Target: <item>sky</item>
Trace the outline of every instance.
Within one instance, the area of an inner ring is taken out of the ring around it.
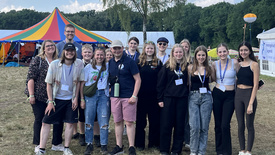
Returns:
[[[52,12],[56,6],[57,7],[58,7],[60,11],[67,13],[75,13],[81,11],[93,10],[100,11],[104,10],[103,5],[100,0],[0,0],[0,12],[8,12],[11,10],[15,10],[30,9],[35,10],[39,12]],[[187,3],[193,3],[198,6],[205,7],[215,4],[219,2],[228,2],[232,4],[234,4],[244,1],[242,0],[187,0]]]

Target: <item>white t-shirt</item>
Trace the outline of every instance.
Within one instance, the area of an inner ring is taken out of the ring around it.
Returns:
[[[62,74],[60,83],[60,87],[58,91],[57,90],[56,98],[59,99],[64,100],[68,100],[72,99],[73,95],[73,64],[68,66],[69,65],[63,64],[62,67]]]
[[[169,58],[169,55],[167,53],[163,56],[158,56],[157,54],[158,60],[159,58],[164,65],[165,63]]]
[[[103,66],[96,66],[97,69],[94,69],[91,64],[87,64],[84,69],[85,79],[85,86],[89,86],[96,82],[98,76],[99,76],[99,79],[97,85],[98,90],[106,89],[105,90],[106,97],[107,96],[109,96],[109,91],[108,78],[109,74],[108,69],[108,64],[106,64],[106,70],[101,72],[101,74],[100,76],[98,75],[101,68]],[[106,91],[107,89],[107,93]]]

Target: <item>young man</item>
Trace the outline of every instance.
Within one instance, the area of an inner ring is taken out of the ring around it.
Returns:
[[[70,43],[66,43],[64,47],[61,58],[52,62],[49,67],[45,81],[47,85],[48,105],[45,111],[45,115],[42,122],[43,122],[41,132],[40,145],[40,149],[37,155],[45,154],[45,150],[47,141],[51,126],[50,124],[57,124],[61,122],[66,122],[65,134],[64,155],[71,155],[73,154],[69,147],[71,140],[73,132],[73,123],[77,123],[78,119],[77,108],[78,104],[78,100],[80,81],[84,81],[84,76],[82,70],[84,66],[82,61],[76,58],[76,50],[74,44]]]
[[[58,43],[56,45],[59,52],[59,53],[58,57],[60,58],[65,44],[68,43],[73,43],[76,48],[77,58],[82,59],[82,45],[74,41],[73,39],[75,36],[75,27],[71,24],[67,24],[65,27],[64,34],[66,38],[65,40]]]
[[[127,133],[129,145],[129,155],[137,155],[134,147],[135,135],[135,127],[134,123],[136,120],[136,110],[137,98],[138,92],[140,88],[141,80],[139,73],[138,67],[134,60],[130,58],[123,54],[123,46],[122,41],[116,40],[111,43],[111,50],[114,56],[114,58],[109,61],[109,67],[111,83],[111,109],[113,116],[115,124],[116,146],[110,154],[112,155],[117,154],[122,154],[123,152],[122,135],[123,137],[124,121],[127,127]],[[119,90],[117,90],[117,86],[115,89],[115,85],[119,85]],[[119,95],[116,93],[119,92]]]
[[[160,37],[157,41],[158,52],[157,56],[159,60],[160,59],[164,65],[165,63],[169,58],[170,55],[169,55],[165,52],[168,46],[169,41],[168,40],[168,39],[164,37]]]

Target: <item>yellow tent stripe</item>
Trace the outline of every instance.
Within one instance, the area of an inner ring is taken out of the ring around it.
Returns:
[[[56,12],[56,9],[49,19],[41,28],[31,35],[21,40],[38,40],[42,38],[44,36],[51,25],[53,19]]]

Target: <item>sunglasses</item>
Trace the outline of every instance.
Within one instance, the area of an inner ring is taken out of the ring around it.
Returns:
[[[165,46],[168,44],[166,43],[160,43],[162,42],[158,43],[160,47],[161,45]]]

